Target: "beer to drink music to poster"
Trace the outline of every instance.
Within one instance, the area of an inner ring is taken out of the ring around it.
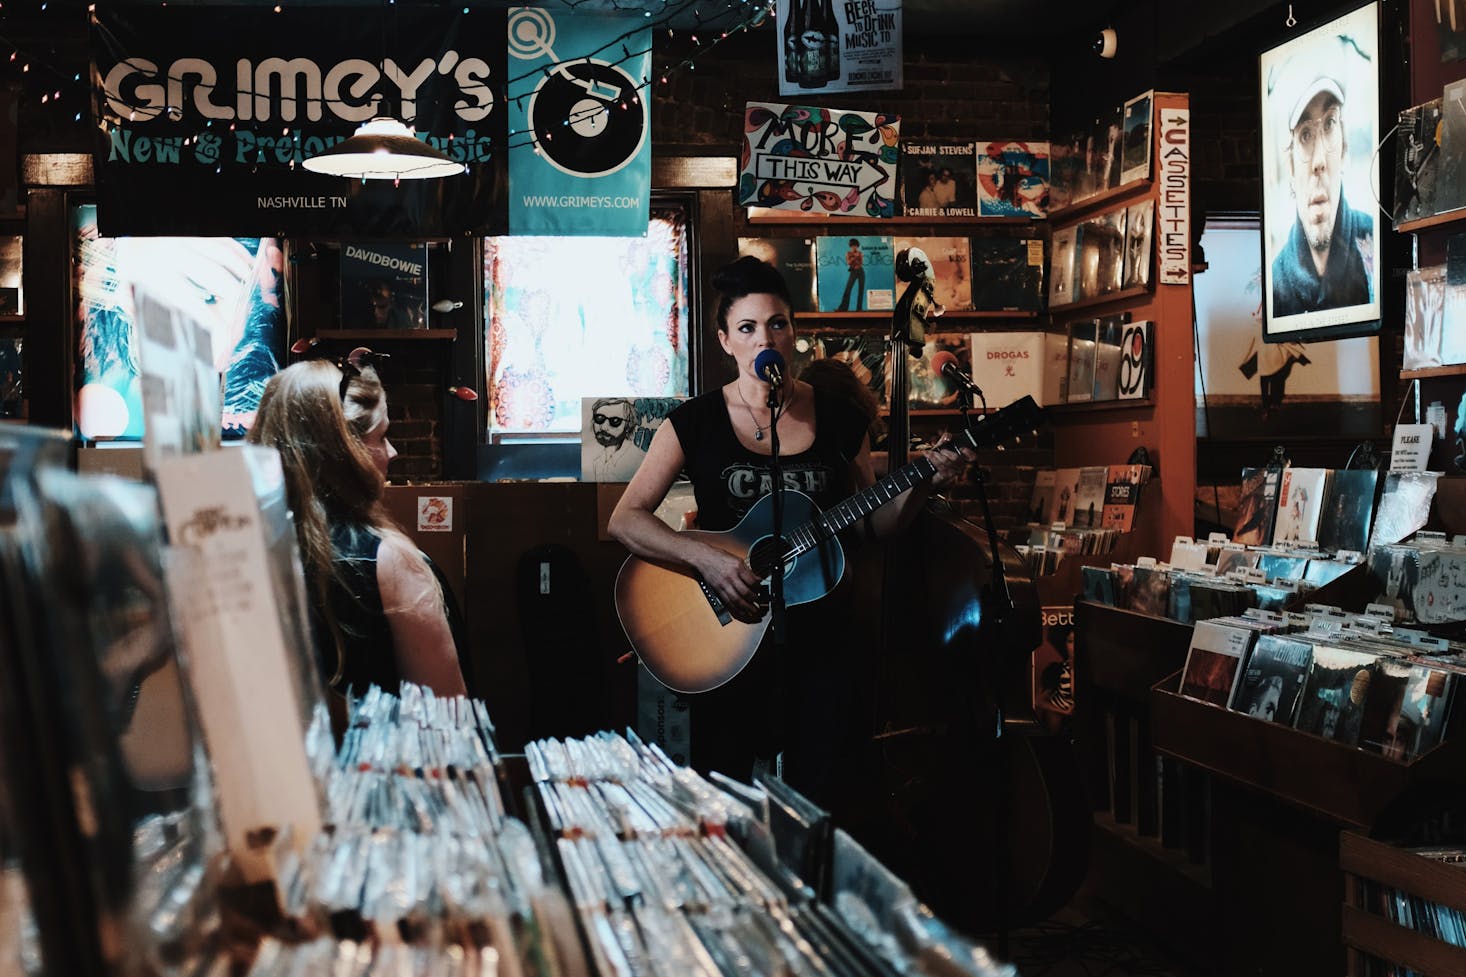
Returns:
[[[776,41],[778,48],[779,94],[786,97],[813,91],[830,92],[897,90],[903,88],[902,9],[899,0],[778,0]]]

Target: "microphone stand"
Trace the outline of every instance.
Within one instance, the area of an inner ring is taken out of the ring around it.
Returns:
[[[782,411],[782,398],[780,388],[770,385],[768,390],[767,405],[770,410],[770,423],[769,428],[771,452],[769,462],[772,502],[772,533],[778,558],[772,570],[770,593],[771,622],[770,627],[776,649],[783,646],[786,640],[784,613],[785,609],[784,592],[784,562],[785,544],[782,536],[784,515],[784,494],[778,421]]]
[[[1008,689],[1007,674],[1020,650],[1014,647],[1010,631],[1016,607],[1006,578],[991,510],[986,471],[980,465],[975,467],[973,480],[982,513],[984,527],[988,538],[991,574],[982,596],[982,617],[992,623],[999,638],[997,689]],[[993,827],[993,846],[996,868],[993,878],[993,903],[997,917],[996,953],[1002,958],[1007,958],[1010,925],[1007,896],[1012,869],[1008,833],[1010,811],[1008,802],[1011,774],[1001,740],[1007,734],[1006,717],[1001,694],[993,697],[996,722],[993,727],[999,742],[994,754],[995,816]],[[982,400],[984,414],[988,408],[979,388],[965,388],[959,403],[965,425],[970,431],[975,423],[969,416],[973,392]],[[977,676],[969,675],[967,681],[976,682]]]

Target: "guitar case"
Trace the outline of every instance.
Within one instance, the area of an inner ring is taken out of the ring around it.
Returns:
[[[531,547],[522,554],[516,567],[516,602],[529,680],[529,738],[585,736],[607,727],[609,717],[599,654],[598,616],[589,574],[577,554],[567,546],[553,543]]]

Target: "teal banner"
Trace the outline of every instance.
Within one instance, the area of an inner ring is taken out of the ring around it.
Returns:
[[[642,17],[587,16],[535,8],[511,8],[508,13],[509,229],[511,235],[608,236],[645,236],[649,218],[651,140],[648,98],[651,64],[651,31]]]

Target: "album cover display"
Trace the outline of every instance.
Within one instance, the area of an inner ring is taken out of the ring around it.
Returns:
[[[1069,324],[1069,373],[1067,391],[1067,402],[1087,402],[1093,399],[1098,320],[1075,320]]]
[[[1439,129],[1440,149],[1436,188],[1435,213],[1441,213],[1466,207],[1466,78],[1447,83],[1443,89],[1441,123]]]
[[[1182,674],[1180,695],[1225,708],[1230,703],[1241,677],[1243,660],[1254,637],[1252,629],[1211,620],[1199,620],[1195,625]]]
[[[1273,542],[1317,541],[1320,521],[1330,471],[1325,469],[1289,467],[1283,470],[1279,487],[1278,512],[1274,528]]]
[[[1075,276],[1078,265],[1076,253],[1077,226],[1052,231],[1048,302],[1051,308],[1075,302],[1079,297],[1075,289]]]
[[[1070,206],[1074,201],[1074,180],[1073,165],[1077,150],[1075,140],[1055,141],[1050,143],[1050,176],[1049,205],[1050,211],[1056,211]]]
[[[978,149],[977,162],[979,217],[1021,217],[1042,218],[1047,216],[1049,205],[1050,175],[1049,143],[1041,141],[980,142]]]
[[[932,265],[933,295],[936,302],[948,311],[972,309],[974,288],[971,244],[968,237],[946,236],[938,237],[895,238],[894,249],[898,255],[904,250],[914,247],[926,254]]]
[[[929,410],[953,408],[958,406],[961,390],[941,372],[941,362],[955,360],[962,371],[972,376],[971,349],[968,334],[962,333],[927,334],[920,357],[906,356],[908,405],[911,410]]]
[[[1096,148],[1094,159],[1095,193],[1120,186],[1123,158],[1123,106],[1116,106],[1109,114],[1096,120],[1095,126]]]
[[[886,406],[886,336],[884,332],[868,331],[847,331],[822,330],[810,333],[811,340],[817,343],[818,354],[815,358],[833,358],[845,362],[862,382],[875,394],[878,401],[882,406]]]
[[[1317,541],[1321,548],[1332,551],[1350,550],[1362,553],[1367,549],[1378,473],[1375,469],[1361,470],[1334,470],[1327,481],[1327,492],[1320,517]]]
[[[890,310],[894,307],[895,281],[893,240],[887,236],[843,236],[823,236],[816,239],[816,260],[817,302],[819,311],[847,311]]]
[[[912,216],[941,216],[974,217],[978,215],[976,162],[978,146],[973,142],[902,142],[898,170],[903,213]]]
[[[987,311],[1041,311],[1044,303],[1044,241],[1039,238],[977,237],[969,241],[972,273],[972,308]]]
[[[1148,199],[1131,205],[1125,212],[1125,249],[1122,288],[1146,287],[1150,284],[1152,261],[1154,250],[1153,230],[1154,216],[1154,201]]]
[[[1085,299],[1120,291],[1123,283],[1126,210],[1121,209],[1097,215],[1078,226],[1076,238],[1076,254],[1078,286],[1078,298]]]
[[[1402,759],[1411,759],[1432,749],[1442,742],[1460,673],[1416,664],[1411,669],[1395,726],[1393,742]]]
[[[1282,468],[1247,468],[1242,471],[1241,487],[1236,520],[1232,536],[1233,543],[1250,545],[1267,545],[1272,543],[1274,526],[1278,510],[1277,498]]]
[[[1108,476],[1108,468],[1104,466],[1089,466],[1080,468],[1077,481],[1072,525],[1078,528],[1097,528],[1101,526]]]
[[[1047,516],[1044,521],[1045,525],[1051,525],[1056,522],[1072,525],[1074,506],[1078,490],[1078,483],[1081,469],[1076,467],[1056,469],[1054,493]]]
[[[1119,372],[1117,387],[1117,400],[1143,399],[1149,394],[1152,360],[1151,323],[1146,321],[1124,323],[1121,331]]]
[[[1446,264],[1407,270],[1404,339],[1401,368],[1409,370],[1434,367],[1442,364],[1442,343],[1447,270]]]
[[[340,306],[343,318],[343,328],[415,329],[425,327],[428,301],[428,245],[424,242],[414,243],[347,243],[342,245],[340,259]]]
[[[1035,472],[1035,480],[1029,501],[1028,522],[1043,524],[1048,523],[1053,504],[1057,473],[1054,469],[1040,469]]]
[[[1124,316],[1112,316],[1097,320],[1094,373],[1092,396],[1093,401],[1112,401],[1118,399],[1119,377],[1125,327]]]
[[[1422,104],[1402,110],[1397,117],[1395,184],[1392,217],[1396,228],[1402,222],[1433,216],[1437,211],[1437,186],[1442,155],[1440,141],[1444,99],[1437,98]]]
[[[1068,340],[1066,335],[1036,331],[1021,332],[976,332],[970,334],[972,377],[984,391],[990,406],[1007,405],[1025,396],[1032,396],[1041,407],[1063,402],[1063,388],[1067,380],[1068,358]]]
[[[1150,172],[1151,128],[1153,93],[1147,92],[1124,102],[1122,116],[1123,139],[1119,180],[1121,185],[1148,178]]]
[[[1317,644],[1313,650],[1313,658],[1300,703],[1296,729],[1353,746],[1358,743],[1365,702],[1374,673],[1373,665],[1379,657],[1375,653]]]
[[[738,242],[738,256],[750,255],[768,263],[781,271],[790,290],[793,312],[816,311],[816,281],[815,242],[813,238],[761,237],[739,237]]]
[[[1150,474],[1150,465],[1113,465],[1108,467],[1105,500],[1101,523],[1104,528],[1125,532],[1132,530],[1142,488]]]
[[[1367,695],[1361,717],[1358,744],[1360,748],[1398,760],[1405,759],[1405,740],[1414,738],[1412,733],[1401,736],[1401,711],[1413,666],[1408,662],[1382,656],[1374,665]]]
[[[1163,617],[1167,616],[1170,598],[1171,576],[1169,569],[1158,566],[1143,566],[1137,565],[1134,569],[1131,583],[1127,590],[1125,605],[1127,609],[1150,616]]]
[[[1260,635],[1246,663],[1245,669],[1231,706],[1234,710],[1267,721],[1292,726],[1297,716],[1297,710],[1312,659],[1313,647],[1311,643],[1281,634]]]
[[[1221,577],[1237,570],[1255,568],[1258,563],[1259,554],[1257,550],[1235,545],[1226,545],[1219,551],[1216,564],[1216,574]]]

